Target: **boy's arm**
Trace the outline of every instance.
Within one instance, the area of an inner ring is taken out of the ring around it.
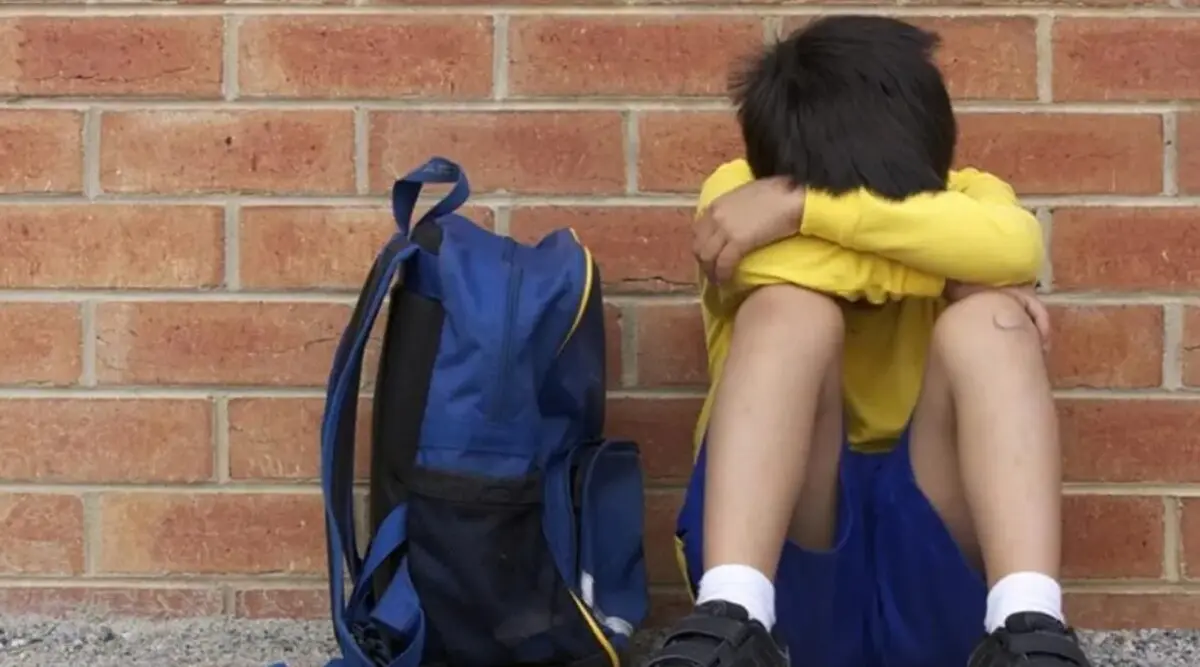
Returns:
[[[797,233],[754,250],[739,259],[731,280],[720,285],[722,294],[735,298],[756,287],[784,283],[793,284],[851,300],[866,299],[874,303],[909,296],[935,297],[941,295],[946,281],[940,276],[929,274],[879,256],[853,251],[826,240]],[[722,165],[704,182],[696,215],[701,214],[715,199],[754,180],[748,166],[741,160]]]
[[[1012,188],[1002,180],[988,173],[970,168],[951,173],[948,191],[916,195],[901,201],[891,201],[863,191],[837,196],[808,190],[800,233],[836,243],[849,249],[876,254],[917,269],[956,281],[997,286],[1029,283],[1035,280],[1042,263],[1044,251],[1041,228],[1036,218],[1020,206]]]

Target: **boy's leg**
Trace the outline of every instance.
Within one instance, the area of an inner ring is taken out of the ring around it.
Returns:
[[[649,661],[655,665],[691,665],[693,660],[709,661],[718,650],[735,660],[764,665],[784,664],[782,655],[768,634],[775,620],[774,584],[784,543],[789,535],[808,548],[826,548],[832,545],[837,504],[838,457],[842,440],[840,378],[844,330],[841,309],[831,298],[798,287],[778,285],[758,289],[740,306],[734,325],[734,332],[715,395],[707,433],[703,512],[703,555],[695,615],[685,619]],[[725,627],[738,637],[711,634],[714,627]],[[720,626],[698,617],[723,616]],[[793,517],[798,503],[806,507],[803,516]]]
[[[914,481],[962,551],[963,559],[986,572],[987,596],[984,617],[975,622],[990,635],[973,653],[972,665],[1003,667],[1008,664],[1059,666],[1088,664],[1072,635],[1064,626],[1061,590],[1058,583],[1061,547],[1061,463],[1056,416],[1039,334],[1017,300],[998,291],[974,295],[949,307],[936,324],[922,394],[913,417],[908,444]],[[964,584],[951,583],[950,597],[943,597],[943,616],[966,613],[961,604],[982,602],[966,579]],[[885,619],[887,623],[912,627],[910,619]],[[953,594],[965,601],[954,609]]]
[[[836,507],[837,473],[842,433],[841,362],[845,329],[841,309],[832,298],[799,287],[779,285],[759,289],[739,308],[730,349],[718,388],[708,429],[704,561],[706,570],[729,564],[746,564],[773,579],[786,536],[807,549],[824,549],[832,545]]]

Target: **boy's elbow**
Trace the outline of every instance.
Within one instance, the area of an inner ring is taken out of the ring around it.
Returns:
[[[1002,253],[1004,261],[1003,271],[1006,275],[1005,282],[1012,284],[1027,284],[1036,281],[1040,274],[1045,260],[1045,248],[1039,230],[1038,234],[1028,236],[1010,245],[1006,252]]]

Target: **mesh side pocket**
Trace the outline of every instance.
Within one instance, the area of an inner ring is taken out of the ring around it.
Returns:
[[[505,479],[477,477],[417,468],[411,476],[409,508],[409,568],[428,622],[430,643],[426,662],[441,662],[458,667],[494,667],[516,665],[565,664],[596,652],[596,640],[558,571],[542,532],[542,483],[539,476]]]

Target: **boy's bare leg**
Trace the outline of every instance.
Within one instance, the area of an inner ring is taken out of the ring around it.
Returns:
[[[829,297],[797,287],[780,285],[760,288],[739,307],[731,344],[714,401],[707,436],[703,561],[705,573],[700,582],[697,603],[719,598],[740,604],[769,628],[774,618],[773,580],[784,540],[788,534],[808,547],[828,547],[833,535],[836,511],[837,467],[842,435],[840,381],[844,329],[841,308]],[[806,510],[793,521],[793,512],[799,501]]]
[[[987,630],[1001,626],[1010,613],[1039,612],[1062,619],[1061,592],[1057,584],[1060,562],[1061,461],[1056,416],[1039,334],[1023,307],[1013,298],[1001,292],[985,292],[968,297],[947,309],[936,325],[922,393],[914,415],[911,433],[911,455],[916,480],[969,558],[982,562],[989,586]]]

